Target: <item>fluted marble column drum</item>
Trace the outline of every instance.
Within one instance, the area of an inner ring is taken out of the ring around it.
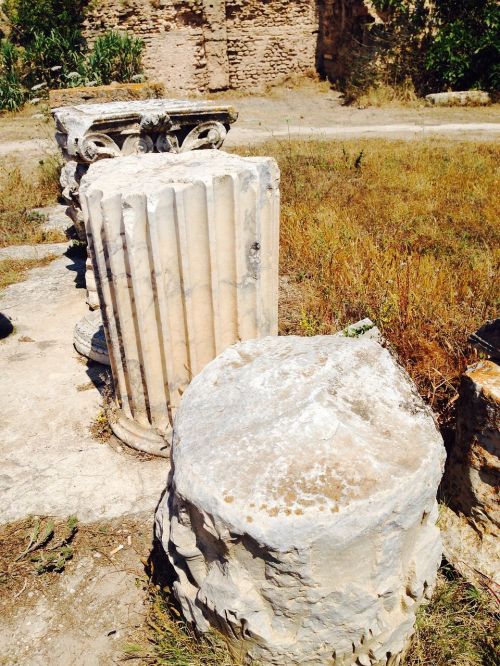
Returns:
[[[118,412],[112,423],[113,432],[131,447],[158,455],[167,455],[173,417],[185,389],[191,380],[211,360],[234,342],[277,334],[279,218],[279,173],[276,163],[269,157],[244,158],[215,150],[206,150],[198,153],[141,155],[101,161],[93,164],[82,182],[80,193],[110,356]]]

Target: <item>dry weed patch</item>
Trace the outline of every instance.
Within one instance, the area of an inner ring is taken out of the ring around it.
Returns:
[[[450,423],[458,378],[476,353],[466,344],[468,334],[497,312],[499,300],[500,235],[498,193],[499,144],[434,140],[414,142],[369,140],[270,142],[253,149],[238,149],[238,153],[272,155],[278,160],[282,173],[281,279],[280,334],[314,335],[331,333],[367,316],[379,326],[419,388],[422,395],[438,414],[442,424]]]
[[[0,555],[0,605],[20,596],[27,586],[39,589],[36,579],[43,574],[61,573],[65,568],[67,563],[73,556],[73,542],[78,531],[78,520],[74,517],[70,517],[66,520],[48,518],[30,517],[18,522],[4,525],[0,529],[1,542]]]
[[[16,164],[6,160],[0,166],[0,247],[12,245],[62,242],[67,239],[64,234],[57,230],[43,230],[44,217],[30,212],[33,208],[42,207],[56,202],[59,195],[59,177],[60,165],[58,160],[53,157],[49,157],[39,163],[36,169],[30,171],[26,171]]]
[[[163,591],[157,586],[151,585],[149,589],[149,606],[144,631],[137,636],[135,642],[130,642],[124,646],[124,661],[131,661],[143,665],[166,666],[238,666],[241,662],[232,657],[227,645],[222,637],[214,632],[200,638],[194,632],[185,622],[171,599],[170,593]]]
[[[151,544],[151,526],[139,518],[123,518],[86,524],[81,524],[76,517],[58,518],[47,516],[30,516],[21,520],[0,526],[0,614],[5,615],[16,611],[16,605],[29,605],[36,602],[39,595],[47,593],[65,571],[86,556],[94,556],[105,565],[109,564],[121,568],[130,564],[130,554],[140,563],[141,558],[145,563]]]
[[[416,630],[408,653],[403,666],[497,666],[500,652],[500,629],[498,608],[489,596],[466,582],[448,567],[444,567],[439,574],[436,589],[430,604],[421,608],[417,617]]]

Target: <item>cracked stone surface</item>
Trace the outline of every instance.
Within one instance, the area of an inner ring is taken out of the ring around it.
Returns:
[[[444,466],[444,446],[432,416],[406,374],[378,341],[369,336],[349,337],[338,335],[313,337],[269,337],[232,346],[204,368],[187,389],[175,420],[172,454],[173,470],[169,490],[157,512],[157,533],[179,577],[173,587],[186,617],[202,631],[216,625],[248,660],[271,665],[397,666],[411,633],[419,603],[431,593],[442,552],[435,496]]]
[[[0,293],[0,313],[10,318],[15,328],[13,333],[0,342],[1,412],[0,420],[2,468],[0,474],[0,522],[7,522],[32,514],[63,516],[76,514],[82,522],[153,511],[160,496],[168,470],[167,461],[140,459],[92,438],[88,428],[99,412],[102,398],[92,379],[99,380],[100,366],[88,367],[73,348],[73,327],[86,312],[84,288],[77,289],[84,271],[84,261],[62,256],[47,266],[31,271],[27,281],[10,286]]]

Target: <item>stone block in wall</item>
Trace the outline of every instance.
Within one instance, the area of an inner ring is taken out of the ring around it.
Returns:
[[[177,574],[174,590],[187,620],[204,632],[212,626],[222,631],[245,664],[272,664],[276,666],[397,666],[409,639],[420,603],[431,594],[441,553],[436,494],[446,454],[432,415],[406,374],[381,344],[365,336],[353,337],[346,336],[270,337],[234,345],[205,367],[186,390],[176,418],[172,450],[173,472],[168,493],[164,496],[157,513],[157,534]],[[356,330],[370,325],[360,321]]]
[[[205,51],[207,62],[207,86],[210,91],[224,90],[228,88],[230,83],[229,74],[229,66],[226,41],[207,41],[205,44]]]
[[[49,104],[51,108],[66,106],[78,105],[88,103],[104,103],[118,101],[127,101],[153,99],[159,99],[165,97],[165,88],[163,83],[152,81],[140,83],[132,83],[114,84],[103,86],[89,86],[61,89],[54,89],[49,91]]]

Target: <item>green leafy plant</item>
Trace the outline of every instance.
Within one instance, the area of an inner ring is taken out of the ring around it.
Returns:
[[[435,5],[434,10],[430,17],[430,25],[433,35],[425,55],[425,69],[434,85],[441,87],[448,86],[455,89],[481,88],[495,90],[500,89],[500,5],[492,0],[439,0]]]
[[[30,87],[44,83],[49,87],[60,87],[60,83],[72,72],[81,69],[83,60],[78,39],[78,31],[59,31],[54,29],[47,33],[35,33],[31,42],[25,49],[23,55],[25,80]]]
[[[26,97],[26,93],[21,83],[21,54],[19,49],[9,41],[5,40],[0,40],[0,110],[17,111],[23,104]]]
[[[128,34],[115,31],[110,31],[98,37],[95,42],[86,62],[86,74],[88,79],[94,80],[99,84],[109,84],[114,81],[121,82],[129,81],[142,73],[142,55],[144,48],[143,41]]]
[[[18,110],[28,98],[37,98],[46,95],[49,88],[73,87],[83,85],[93,85],[142,80],[142,57],[144,46],[143,41],[126,33],[110,31],[98,37],[89,52],[82,33],[85,4],[85,0],[3,0],[2,9],[9,26],[9,39],[2,41],[0,56],[0,110]]]
[[[71,544],[78,530],[78,519],[74,516],[70,516],[67,520],[63,536],[59,539],[55,539],[55,532],[54,523],[50,518],[45,521],[36,519],[29,535],[28,540],[28,544],[24,550],[17,556],[16,561],[19,561],[29,557],[29,560],[35,564],[37,574],[41,574],[49,572],[55,572],[59,573],[63,571],[67,563],[73,556],[73,549]]]

